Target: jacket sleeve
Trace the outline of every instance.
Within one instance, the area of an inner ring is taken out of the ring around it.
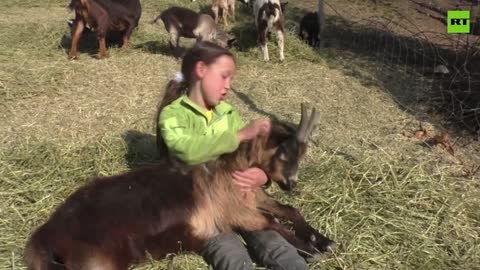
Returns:
[[[227,131],[221,132],[214,130],[207,131],[203,134],[194,134],[189,127],[189,120],[185,115],[177,114],[172,110],[165,108],[160,117],[160,127],[163,138],[169,150],[169,152],[189,165],[193,165],[205,162],[216,158],[221,154],[233,152],[238,148],[239,143],[237,135],[237,131],[244,125],[237,111],[233,111],[228,117],[229,126]]]

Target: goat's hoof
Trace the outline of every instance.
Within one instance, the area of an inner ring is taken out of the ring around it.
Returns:
[[[311,234],[311,238],[308,244],[309,248],[307,248],[308,251],[301,254],[303,256],[307,263],[312,263],[316,262],[323,257],[323,254],[331,252],[335,249],[336,245],[336,243],[330,240],[327,240],[328,243],[324,243],[320,244],[316,242],[317,240],[315,236]]]
[[[327,253],[332,251],[336,248],[337,244],[333,241],[317,233],[318,234],[311,234],[310,237],[309,243],[316,249],[320,252],[323,253]]]
[[[76,55],[69,55],[68,58],[70,60],[78,60],[78,56]]]
[[[321,253],[326,253],[331,251],[336,248],[336,243],[333,241],[324,236],[311,226],[307,225],[308,226],[298,231],[298,235],[300,239],[302,239],[308,243],[312,247],[316,250]]]

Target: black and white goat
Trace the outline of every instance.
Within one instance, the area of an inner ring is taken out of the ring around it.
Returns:
[[[269,61],[269,57],[268,50],[266,42],[268,32],[275,31],[277,42],[279,48],[280,60],[283,61],[284,59],[284,39],[285,19],[283,13],[284,9],[288,2],[280,3],[280,0],[255,0],[253,4],[253,9],[257,31],[257,41],[260,46],[262,50],[265,61]]]
[[[179,46],[179,41],[180,37],[191,38],[195,38],[199,41],[210,41],[216,43],[221,46],[227,48],[233,41],[233,39],[229,40],[228,34],[217,26],[213,18],[209,15],[196,12],[186,8],[173,6],[163,11],[158,17],[154,19],[152,23],[156,23],[160,19],[163,21],[165,28],[171,37],[169,43],[172,50],[176,51]]]

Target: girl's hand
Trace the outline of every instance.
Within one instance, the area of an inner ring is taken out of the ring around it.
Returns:
[[[263,185],[268,181],[268,177],[263,170],[259,168],[254,167],[243,171],[235,171],[232,175],[233,180],[235,185],[239,188],[241,192],[250,192]]]
[[[265,136],[269,134],[271,129],[271,121],[268,119],[257,119],[252,121],[246,126],[240,130],[238,131],[237,135],[240,142],[247,141],[253,139],[258,136]]]

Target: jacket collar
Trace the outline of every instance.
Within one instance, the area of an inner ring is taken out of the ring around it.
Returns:
[[[181,98],[180,102],[183,106],[187,106],[194,111],[206,117],[205,113],[205,109],[202,108],[192,101],[187,95],[183,95]],[[226,103],[222,101],[213,109],[213,111],[216,115],[220,116],[228,113],[232,111],[233,107],[227,103]]]

